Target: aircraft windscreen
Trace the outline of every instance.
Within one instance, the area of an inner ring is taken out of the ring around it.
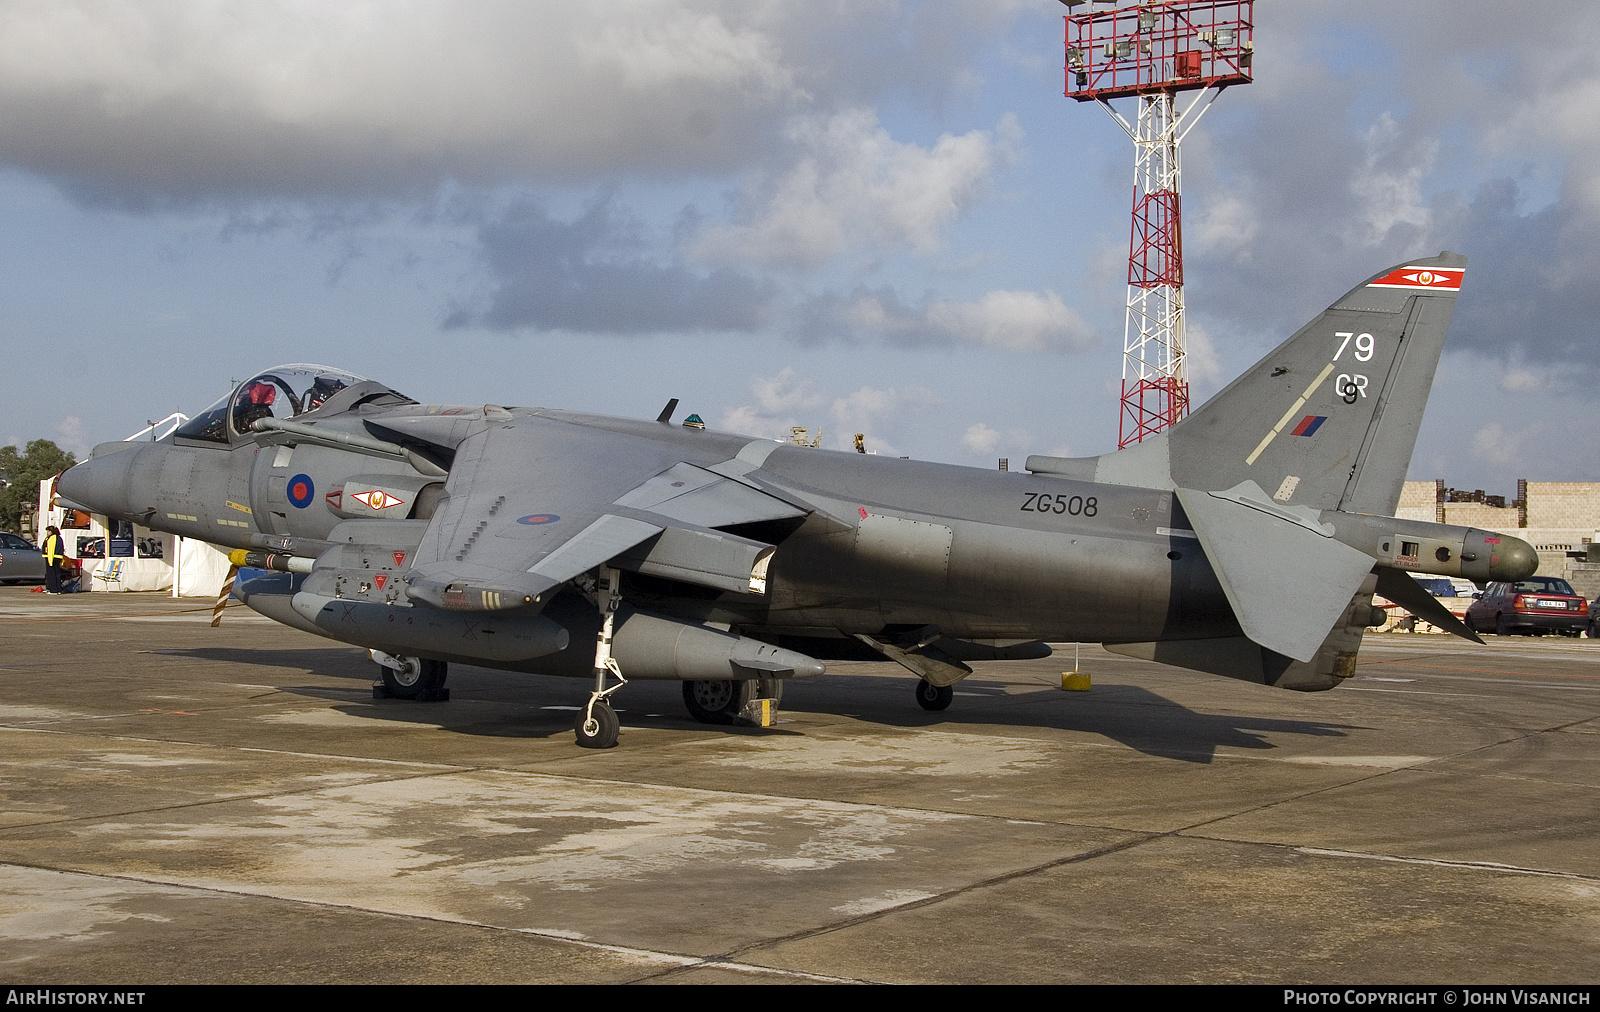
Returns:
[[[178,437],[225,443],[229,440],[226,422],[229,403],[232,397],[231,393],[219,399],[175,431],[174,435]]]

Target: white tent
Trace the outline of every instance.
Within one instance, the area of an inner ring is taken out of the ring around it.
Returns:
[[[171,589],[173,597],[218,597],[230,566],[225,552],[203,541],[156,532],[135,525],[135,543],[138,547],[132,557],[80,558],[79,544],[97,544],[102,554],[110,544],[107,517],[90,514],[87,527],[67,527],[67,512],[52,497],[54,479],[41,480],[37,527],[41,530],[52,524],[62,528],[65,553],[77,560],[82,568],[79,591],[157,591]],[[153,545],[149,554],[143,546],[158,541],[159,555]]]
[[[210,544],[193,539],[179,538],[175,550],[175,578],[172,584],[173,596],[216,598],[220,593],[231,565],[226,554]]]

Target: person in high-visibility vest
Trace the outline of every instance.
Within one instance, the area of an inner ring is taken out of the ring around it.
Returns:
[[[65,559],[63,541],[57,526],[51,525],[46,528],[46,535],[40,547],[43,553],[46,566],[46,594],[61,594],[62,567]]]

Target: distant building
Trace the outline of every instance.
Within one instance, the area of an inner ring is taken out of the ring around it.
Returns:
[[[1538,482],[1519,480],[1514,499],[1486,494],[1483,490],[1450,489],[1441,481],[1406,481],[1396,515],[1403,518],[1473,527],[1513,535],[1532,544],[1540,556],[1539,574],[1568,578],[1577,591],[1591,598],[1600,595],[1600,545],[1595,545],[1600,529],[1600,482]],[[1596,552],[1591,562],[1591,545]]]

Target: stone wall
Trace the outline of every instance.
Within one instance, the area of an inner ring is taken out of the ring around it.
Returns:
[[[1600,483],[1576,482],[1531,482],[1527,482],[1528,528],[1586,529],[1589,537],[1600,523]]]
[[[1600,482],[1531,482],[1527,482],[1527,527],[1520,526],[1520,512],[1509,495],[1504,508],[1477,502],[1446,502],[1444,523],[1481,529],[1519,537],[1533,545],[1540,557],[1539,574],[1568,578],[1578,592],[1592,598],[1600,595],[1600,565],[1574,561],[1565,554],[1570,551],[1583,551],[1600,530]],[[1438,522],[1435,481],[1407,481],[1403,488],[1397,517],[1430,522]]]

